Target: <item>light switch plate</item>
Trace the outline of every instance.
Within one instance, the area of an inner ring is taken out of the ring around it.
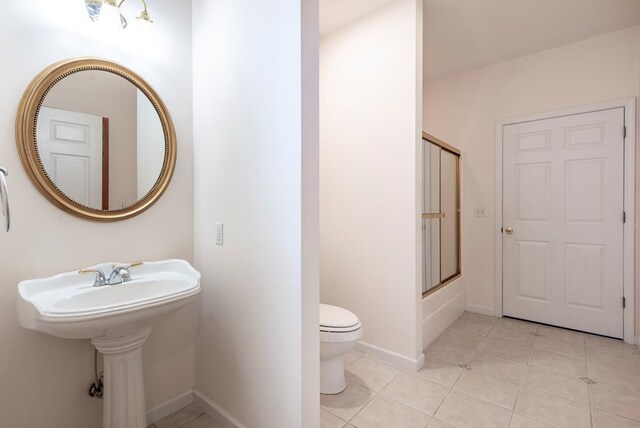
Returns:
[[[223,223],[216,223],[216,244],[219,245],[223,245],[223,227],[224,227]]]

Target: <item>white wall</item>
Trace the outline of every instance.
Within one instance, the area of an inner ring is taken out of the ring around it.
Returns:
[[[319,357],[320,353],[319,322],[320,285],[319,234],[319,37],[319,1],[302,1],[302,159],[302,344],[302,422],[305,427],[318,428],[320,419],[320,372]]]
[[[193,33],[194,49],[195,248],[196,266],[202,273],[201,325],[196,362],[196,389],[247,427],[312,428],[318,424],[318,298],[317,251],[313,242],[315,211],[317,148],[317,95],[313,62],[317,56],[317,23],[317,0],[278,0],[267,2],[244,0],[195,0],[194,5]],[[224,223],[224,246],[214,245],[215,222]],[[303,407],[303,398],[314,402]]]
[[[634,27],[474,71],[426,83],[424,90],[424,122],[426,131],[463,150],[463,218],[462,222],[463,260],[462,272],[466,276],[466,309],[493,314],[495,310],[494,227],[495,213],[495,122],[499,119],[636,96],[640,96],[640,27]],[[486,218],[476,218],[473,213],[475,207],[486,207]]]
[[[420,261],[421,246],[419,214],[421,210],[421,87],[422,1],[396,0],[321,38],[320,53],[320,253],[321,302],[344,307],[354,312],[362,321],[364,336],[361,342],[397,356],[410,366],[418,364],[421,353],[420,313],[421,269]]]
[[[97,262],[164,259],[174,257],[192,260],[193,238],[191,71],[190,33],[191,9],[189,1],[155,0],[149,7],[156,24],[146,39],[128,31],[108,36],[89,24],[82,2],[53,2],[48,0],[6,3],[0,28],[0,57],[4,58],[0,76],[0,165],[8,167],[13,229],[9,234],[0,233],[0,380],[0,427],[42,427],[89,428],[101,426],[101,401],[88,397],[86,391],[93,378],[93,351],[89,341],[57,339],[21,328],[17,323],[16,294],[18,281],[77,269]],[[22,168],[15,145],[15,116],[19,100],[31,79],[41,70],[55,61],[76,56],[98,56],[118,61],[140,73],[156,88],[166,102],[176,125],[178,140],[178,160],[174,177],[165,194],[150,210],[133,219],[112,223],[97,223],[74,217],[53,206],[33,186]],[[193,369],[195,322],[194,308],[190,307],[157,324],[143,350],[148,408],[152,407],[193,387]]]

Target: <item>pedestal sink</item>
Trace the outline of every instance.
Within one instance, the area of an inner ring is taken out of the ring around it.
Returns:
[[[188,262],[181,260],[169,260],[156,262],[146,262],[130,270],[131,281],[119,284],[94,287],[93,275],[81,275],[78,271],[68,272],[47,278],[23,281],[19,283],[18,308],[19,323],[25,328],[67,339],[91,339],[92,343],[104,356],[104,419],[103,428],[147,428],[146,419],[141,348],[150,333],[153,322],[160,317],[171,313],[195,299],[200,290],[200,275]],[[108,278],[113,265],[121,266],[126,265],[121,263],[105,263],[92,267],[103,271]]]

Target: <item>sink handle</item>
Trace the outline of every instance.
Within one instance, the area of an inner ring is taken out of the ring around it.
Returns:
[[[137,267],[142,265],[145,264],[141,261],[137,261],[129,264],[119,266],[115,264],[112,264],[111,266],[113,270],[119,270],[121,269],[128,270],[133,267]]]
[[[133,262],[126,266],[124,268],[128,270],[129,268],[136,267],[143,265],[145,263],[142,261],[135,261],[137,262]]]
[[[130,268],[139,266],[143,265],[143,261],[138,261],[122,266],[118,266],[112,263],[112,272],[108,280],[108,285],[119,284],[126,282],[130,282],[132,279],[129,271]]]
[[[101,287],[106,285],[106,279],[105,275],[103,271],[99,269],[87,268],[86,268],[79,271],[79,274],[88,274],[92,273],[95,274],[95,278],[94,282],[93,287]]]

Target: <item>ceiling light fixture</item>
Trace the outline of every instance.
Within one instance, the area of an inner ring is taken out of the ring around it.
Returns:
[[[90,19],[94,22],[104,23],[109,26],[120,29],[125,29],[129,25],[127,20],[120,11],[123,4],[126,0],[120,0],[119,3],[115,0],[85,0],[85,5]],[[148,11],[146,0],[141,0],[143,6],[143,10],[137,18],[138,22],[147,25],[154,24]]]

